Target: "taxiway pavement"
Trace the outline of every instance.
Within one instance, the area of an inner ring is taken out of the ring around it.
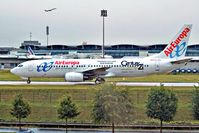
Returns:
[[[109,83],[114,83],[118,86],[162,86],[160,85],[167,86],[181,87],[186,87],[199,86],[199,83],[193,82],[186,82],[188,83],[182,82],[168,82],[170,83],[166,82],[164,83],[156,82],[111,82]],[[28,85],[95,85],[95,82],[41,82],[33,81]],[[0,85],[27,85],[27,82],[25,81],[0,81]]]

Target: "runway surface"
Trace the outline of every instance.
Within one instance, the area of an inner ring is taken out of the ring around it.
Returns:
[[[170,86],[179,87],[177,86],[181,87],[179,86],[186,87],[199,86],[199,83],[181,83],[177,82],[179,83],[175,82],[166,83],[152,82],[117,82],[116,85],[119,86],[162,86],[160,85],[166,86]]]
[[[41,82],[33,81],[29,84],[28,85],[95,85],[95,82]],[[27,85],[27,83],[26,81],[0,81],[0,85]]]
[[[168,86],[181,87],[179,86],[186,87],[199,86],[199,83],[190,82],[188,83],[181,83],[173,82],[167,83],[151,82],[116,82],[114,83],[118,86],[162,86],[160,85]],[[29,84],[30,85],[95,85],[95,82],[38,82],[34,81]],[[27,85],[26,81],[0,81],[0,85]],[[113,83],[112,81],[111,83]]]

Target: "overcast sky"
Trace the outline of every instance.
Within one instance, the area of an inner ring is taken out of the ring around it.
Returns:
[[[46,39],[45,28],[48,24],[50,28],[49,44],[57,44],[76,45],[81,44],[84,42],[95,44],[102,44],[102,19],[100,16],[100,10],[104,9],[108,10],[108,16],[105,20],[105,41],[106,45],[123,43],[140,44],[145,45],[159,43],[168,43],[172,38],[184,24],[193,24],[193,28],[190,39],[190,44],[199,43],[199,0],[0,0],[0,46],[10,46],[19,47],[24,40],[30,40],[29,34],[32,32],[32,40],[37,40],[43,44],[41,45],[46,45]],[[56,7],[57,9],[51,12],[46,13],[43,9],[48,9]]]

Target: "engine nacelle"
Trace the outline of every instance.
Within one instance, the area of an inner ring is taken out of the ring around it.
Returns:
[[[65,74],[65,80],[69,82],[80,82],[84,81],[84,77],[82,73],[73,72],[69,72]]]

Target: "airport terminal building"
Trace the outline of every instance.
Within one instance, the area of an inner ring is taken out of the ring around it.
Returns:
[[[73,46],[69,45],[59,44],[45,46],[41,45],[42,44],[37,41],[24,41],[19,48],[7,47],[0,47],[0,67],[1,69],[14,67],[18,64],[25,61],[29,60],[27,57],[28,51],[28,47],[31,47],[35,54],[36,55],[51,55],[55,58],[99,58],[101,55],[102,48],[101,44],[89,44],[85,43],[80,45]],[[113,57],[114,58],[122,58],[127,56],[142,57],[149,56],[153,54],[159,53],[165,48],[167,44],[151,44],[147,45],[131,44],[113,44],[109,45],[105,45],[105,55],[108,55]],[[198,67],[196,71],[199,71],[199,44],[189,44],[186,54],[186,56],[193,57],[197,59],[198,60],[193,60],[193,62],[197,63],[198,61],[197,66],[193,65],[196,67]],[[192,64],[191,67],[193,67],[193,66]]]
[[[82,54],[82,53],[87,54],[94,54],[96,53],[101,54],[101,50],[102,48],[101,44],[83,44],[74,46],[57,44],[55,45],[41,46],[41,44],[37,41],[24,41],[21,45],[18,50],[18,53],[27,53],[28,46],[29,47],[31,47],[36,54],[41,54],[60,55],[65,55],[73,53]],[[121,58],[125,56],[139,56],[139,57],[152,55],[153,54],[161,52],[166,46],[168,44],[157,44],[147,45],[129,44],[110,44],[112,45],[105,46],[105,53],[106,55],[110,55],[114,58]],[[188,47],[187,51],[186,56],[199,56],[199,44],[190,44]]]

